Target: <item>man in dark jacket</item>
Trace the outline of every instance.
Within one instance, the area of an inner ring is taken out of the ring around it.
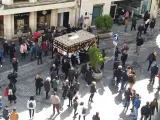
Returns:
[[[37,62],[38,66],[40,62],[42,65],[42,47],[39,47],[37,51]]]
[[[156,61],[156,57],[157,53],[155,52],[154,52],[150,54],[146,60],[147,60],[149,61],[148,72],[153,62]]]
[[[153,18],[150,23],[150,31],[153,35],[153,30],[155,26],[156,22],[155,18]]]
[[[115,52],[115,57],[114,61],[117,61],[119,56],[120,52],[117,46]]]
[[[40,95],[41,91],[41,87],[43,86],[43,79],[39,76],[41,75],[37,74],[35,80],[36,91],[36,95]]]
[[[9,55],[8,50],[9,50],[9,46],[6,40],[3,45],[3,51],[4,49],[3,54],[4,56]]]
[[[120,83],[122,76],[122,66],[118,66],[118,68],[114,73],[115,78],[116,76],[116,86],[118,87],[119,82]]]
[[[138,28],[137,39],[139,36],[140,38],[144,29],[144,25],[142,24],[138,26]]]
[[[126,70],[123,70],[122,73],[121,86],[121,90],[123,90],[126,83],[128,79],[128,76]]]
[[[15,58],[12,59],[13,72],[13,73],[17,73],[18,71],[18,60]]]
[[[88,85],[90,85],[92,82],[93,81],[92,76],[92,69],[90,67],[89,70],[88,69],[85,75],[85,79]]]
[[[93,98],[96,91],[96,82],[92,82],[90,89],[90,93],[91,93],[89,98],[89,102],[93,102]]]
[[[143,42],[144,42],[142,37],[138,37],[136,40],[136,52],[134,52],[138,54],[136,55],[139,55],[140,48],[143,44]]]
[[[68,71],[68,75],[69,85],[71,85],[72,84],[75,77],[76,72],[75,71],[73,67],[70,67],[72,68]]]
[[[10,47],[9,48],[10,60],[11,63],[12,61],[12,60],[15,56],[15,52],[16,52],[14,44],[11,43]]]
[[[126,50],[124,50],[121,57],[122,67],[125,68],[125,62],[127,61],[128,55]]]
[[[151,67],[151,74],[150,79],[150,83],[154,85],[155,78],[158,73],[159,68],[158,67],[156,63]]]
[[[86,62],[82,64],[81,68],[81,72],[84,76],[86,74],[87,70],[87,63]]]
[[[8,107],[9,107],[7,104],[3,110],[3,117],[5,120],[9,120],[9,111]]]
[[[53,64],[50,68],[51,82],[55,77],[56,75],[57,77],[57,73],[55,64]]]
[[[141,120],[143,120],[144,117],[144,120],[148,120],[147,119],[150,115],[150,111],[149,102],[147,102],[146,105],[141,108]]]
[[[67,60],[65,60],[64,65],[63,63],[62,69],[65,74],[65,78],[66,80],[68,76],[68,72],[71,66],[70,65],[69,61]]]
[[[133,27],[135,31],[136,29],[137,20],[136,17],[133,17],[132,19],[132,23],[131,30],[132,31]]]
[[[97,111],[95,115],[93,115],[92,120],[100,120],[99,113]]]
[[[54,63],[56,68],[57,74],[58,76],[59,72],[60,60],[60,59],[56,57]]]
[[[68,92],[67,96],[69,100],[69,104],[68,107],[72,106],[72,100],[74,96],[74,89],[71,89],[74,87],[70,87],[69,91]]]

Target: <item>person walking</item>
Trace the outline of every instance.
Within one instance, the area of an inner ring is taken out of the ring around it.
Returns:
[[[60,82],[58,76],[54,76],[56,77],[52,80],[51,84],[52,82],[52,88],[54,92],[57,92],[58,91]]]
[[[85,76],[85,80],[87,83],[87,85],[91,85],[93,80],[92,75],[92,71],[91,66],[86,72]]]
[[[9,48],[10,61],[11,63],[12,61],[12,60],[15,56],[16,51],[15,46],[13,42],[11,42],[11,44]]]
[[[74,87],[70,87],[69,91],[68,92],[67,96],[69,100],[69,104],[68,107],[72,106],[72,100],[74,96],[74,89],[71,89]]]
[[[83,120],[85,120],[86,113],[86,109],[84,105],[84,102],[81,102],[78,108],[79,119],[78,120],[82,119],[81,118],[81,116],[83,116]]]
[[[137,37],[135,38],[137,38],[141,37],[142,33],[144,30],[144,24],[140,24],[138,27]]]
[[[60,110],[60,99],[56,93],[55,91],[52,96],[51,94],[51,101],[53,105],[53,112],[55,115],[55,108],[57,110],[58,114],[60,113],[59,108]]]
[[[67,80],[63,83],[62,88],[63,92],[62,93],[62,97],[65,99],[67,95],[69,88],[68,80]]]
[[[144,41],[142,37],[137,37],[136,42],[136,52],[134,52],[138,54],[136,55],[139,55],[141,45],[142,46],[144,42]]]
[[[100,120],[99,113],[100,112],[96,112],[96,113],[97,114],[93,115],[92,120]]]
[[[156,57],[157,53],[155,52],[154,52],[150,54],[146,60],[147,61],[148,59],[149,63],[148,70],[149,71],[151,66],[154,61],[156,62]]]
[[[76,72],[72,66],[71,68],[68,72],[68,75],[69,85],[73,84],[73,80],[75,79]]]
[[[34,96],[30,96],[30,98],[27,102],[27,108],[29,109],[29,113],[30,119],[33,119],[34,117],[35,110],[36,106],[36,102],[34,98]]]
[[[150,103],[150,109],[151,113],[150,116],[150,120],[152,119],[152,115],[156,114],[155,113],[155,108],[158,114],[158,102],[157,98],[153,98],[155,99]]]
[[[65,79],[67,79],[69,70],[71,68],[70,64],[68,60],[65,60],[64,65],[63,63],[62,69],[65,74]]]
[[[19,120],[19,115],[16,111],[16,108],[13,108],[13,110],[10,114],[10,120]]]
[[[37,54],[37,63],[39,66],[40,62],[42,65],[42,47],[38,47]]]
[[[20,50],[22,59],[25,59],[26,54],[27,50],[27,46],[26,43],[24,43],[20,45]]]
[[[56,75],[57,77],[56,67],[54,63],[50,68],[51,82],[55,77]]]
[[[138,110],[141,104],[141,101],[139,97],[139,94],[136,94],[136,97],[134,101],[133,114],[130,115],[133,115],[134,119],[136,119],[137,120],[138,116]]]
[[[8,102],[9,100],[11,105],[13,100],[15,104],[16,102],[16,98],[13,88],[12,89],[10,85],[8,91]]]
[[[121,53],[118,48],[117,46],[115,52],[114,57],[115,55],[114,61],[117,61],[119,57],[120,52]]]
[[[8,53],[9,49],[9,46],[6,40],[5,41],[3,44],[3,54],[4,56],[9,55],[9,51]]]
[[[132,20],[131,31],[132,31],[133,27],[135,31],[136,29],[137,20],[135,16],[133,16]]]
[[[31,42],[30,51],[30,61],[33,61],[33,56],[36,60],[36,50],[35,43],[33,42]]]
[[[13,73],[17,73],[18,71],[18,65],[19,61],[15,58],[12,59],[13,72]]]
[[[126,50],[125,49],[122,53],[121,57],[122,67],[125,68],[125,62],[127,61],[128,55]]]
[[[151,68],[150,81],[151,84],[154,85],[155,79],[156,75],[157,77],[158,71],[159,69],[157,64],[156,63],[154,64],[153,65]]]
[[[23,32],[19,29],[17,33],[17,37],[19,41],[19,45],[23,44],[22,43]]]
[[[153,31],[156,23],[155,17],[154,19],[153,17],[150,23],[150,29],[151,35],[153,35]]]
[[[47,40],[45,40],[44,42],[43,40],[42,47],[44,52],[44,56],[48,56],[49,46],[49,44]]]
[[[43,86],[43,80],[40,76],[40,74],[36,74],[35,81],[36,91],[36,95],[40,95],[41,91],[41,87]]]
[[[130,104],[130,100],[131,100],[132,93],[130,88],[129,87],[127,91],[126,89],[124,96],[125,96],[125,99],[124,108],[126,108],[126,112],[127,111]]]
[[[49,77],[47,77],[44,83],[44,88],[46,92],[46,101],[48,98],[48,94],[50,90],[50,86],[51,78]]]
[[[38,39],[40,36],[39,32],[36,30],[36,33],[35,31],[34,36],[35,42],[38,42]]]
[[[145,106],[142,106],[141,111],[141,119],[139,120],[144,120],[142,119],[147,120],[151,113],[149,103],[148,101]]]
[[[78,102],[78,97],[76,96],[73,100],[73,104],[74,114],[73,118],[75,118],[78,113],[77,114]]]
[[[116,77],[116,86],[117,88],[121,80],[122,76],[122,66],[120,65],[119,64],[118,69],[117,68],[114,72],[114,77]]]
[[[3,110],[3,116],[4,120],[9,120],[9,107],[8,109],[9,106],[7,104]]]
[[[129,73],[128,80],[129,84],[131,86],[129,86],[131,90],[133,87],[133,86],[136,82],[136,76],[134,71],[132,71],[130,75]]]
[[[87,63],[85,61],[81,66],[81,72],[84,76],[86,74],[87,70]]]
[[[91,86],[90,87],[90,93],[89,102],[93,102],[93,98],[96,91],[96,82],[92,82]]]

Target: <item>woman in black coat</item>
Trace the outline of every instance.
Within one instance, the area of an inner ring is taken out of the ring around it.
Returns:
[[[90,67],[89,70],[87,70],[86,74],[85,79],[88,85],[90,85],[92,82],[92,69]]]
[[[69,92],[68,92],[67,96],[69,100],[69,104],[68,107],[72,106],[72,100],[74,96],[74,89],[70,88]]]
[[[36,83],[35,81],[36,91],[36,95],[40,95],[41,89],[41,88],[43,85],[43,79],[39,76],[41,75],[37,74],[35,79]]]

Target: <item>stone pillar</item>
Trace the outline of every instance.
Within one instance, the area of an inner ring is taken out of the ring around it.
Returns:
[[[29,0],[29,2],[33,2],[31,3],[37,2],[37,0]]]
[[[63,18],[64,20],[63,16],[64,18],[64,13],[60,13],[60,26],[63,26]]]
[[[69,23],[71,26],[75,26],[76,14],[76,9],[75,8],[71,8],[69,14]]]
[[[13,0],[2,0],[2,4],[7,5],[12,5],[13,4]]]
[[[56,28],[57,25],[58,13],[57,9],[55,9],[51,11],[51,17],[50,26],[55,26]]]
[[[8,39],[6,40],[11,40],[14,34],[14,16],[12,15],[5,15],[4,18],[3,22],[4,20],[4,36]]]
[[[33,34],[36,30],[37,28],[37,12],[30,12],[29,21],[29,26],[31,29]]]

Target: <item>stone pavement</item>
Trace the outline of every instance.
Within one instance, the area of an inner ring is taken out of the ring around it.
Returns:
[[[111,60],[105,64],[104,73],[103,79],[97,83],[97,92],[94,97],[94,103],[88,105],[89,91],[89,87],[87,87],[83,76],[80,76],[80,90],[78,94],[79,98],[79,102],[83,101],[87,107],[87,113],[86,120],[90,120],[95,112],[100,112],[100,116],[102,120],[118,120],[119,116],[125,120],[132,120],[132,117],[129,115],[131,111],[125,112],[123,109],[122,101],[124,97],[124,95],[118,92],[118,89],[111,85],[112,75],[112,69],[113,61]],[[154,36],[148,36],[148,39],[141,48],[140,55],[138,56],[134,54],[135,50],[135,38],[136,33],[132,31],[133,32],[129,32],[125,33],[120,37],[119,44],[120,48],[126,39],[129,43],[129,55],[127,63],[128,64],[132,65],[132,62],[138,61],[140,67],[134,68],[137,76],[137,81],[134,87],[141,96],[142,103],[141,106],[143,106],[147,101],[151,101],[155,95],[159,100],[159,94],[156,88],[158,84],[156,80],[154,87],[148,85],[150,75],[147,69],[148,62],[144,62],[148,55],[155,50],[158,52],[157,61],[159,63],[160,59],[159,53],[155,43],[155,39],[159,31],[154,32]],[[35,85],[34,78],[36,73],[39,72],[44,80],[47,77],[49,72],[49,67],[52,63],[52,60],[46,58],[43,65],[37,66],[38,65],[34,62],[27,65],[22,66],[19,70],[19,75],[17,85],[17,103],[12,105],[10,108],[16,106],[18,111],[20,114],[20,120],[28,120],[29,117],[27,108],[26,107],[27,101],[31,95],[35,95]],[[60,115],[52,116],[52,107],[49,100],[45,101],[45,93],[43,88],[41,96],[36,96],[36,100],[37,104],[36,112],[34,120],[72,120],[73,114],[73,107],[68,108],[68,99],[62,101],[62,110]],[[100,48],[106,49],[107,56],[111,57],[113,55],[113,51],[114,47],[111,40],[104,40],[106,39],[100,41]],[[9,71],[4,73],[0,73],[2,79],[0,85],[10,82],[5,78]],[[8,104],[7,98],[3,96],[3,103]],[[160,113],[155,115],[155,120],[159,120],[160,116]],[[116,32],[123,29],[119,26],[116,26],[118,30],[114,32]],[[2,95],[5,87],[4,85],[0,91]],[[60,97],[62,92],[59,92]],[[51,95],[53,92],[48,93]]]

